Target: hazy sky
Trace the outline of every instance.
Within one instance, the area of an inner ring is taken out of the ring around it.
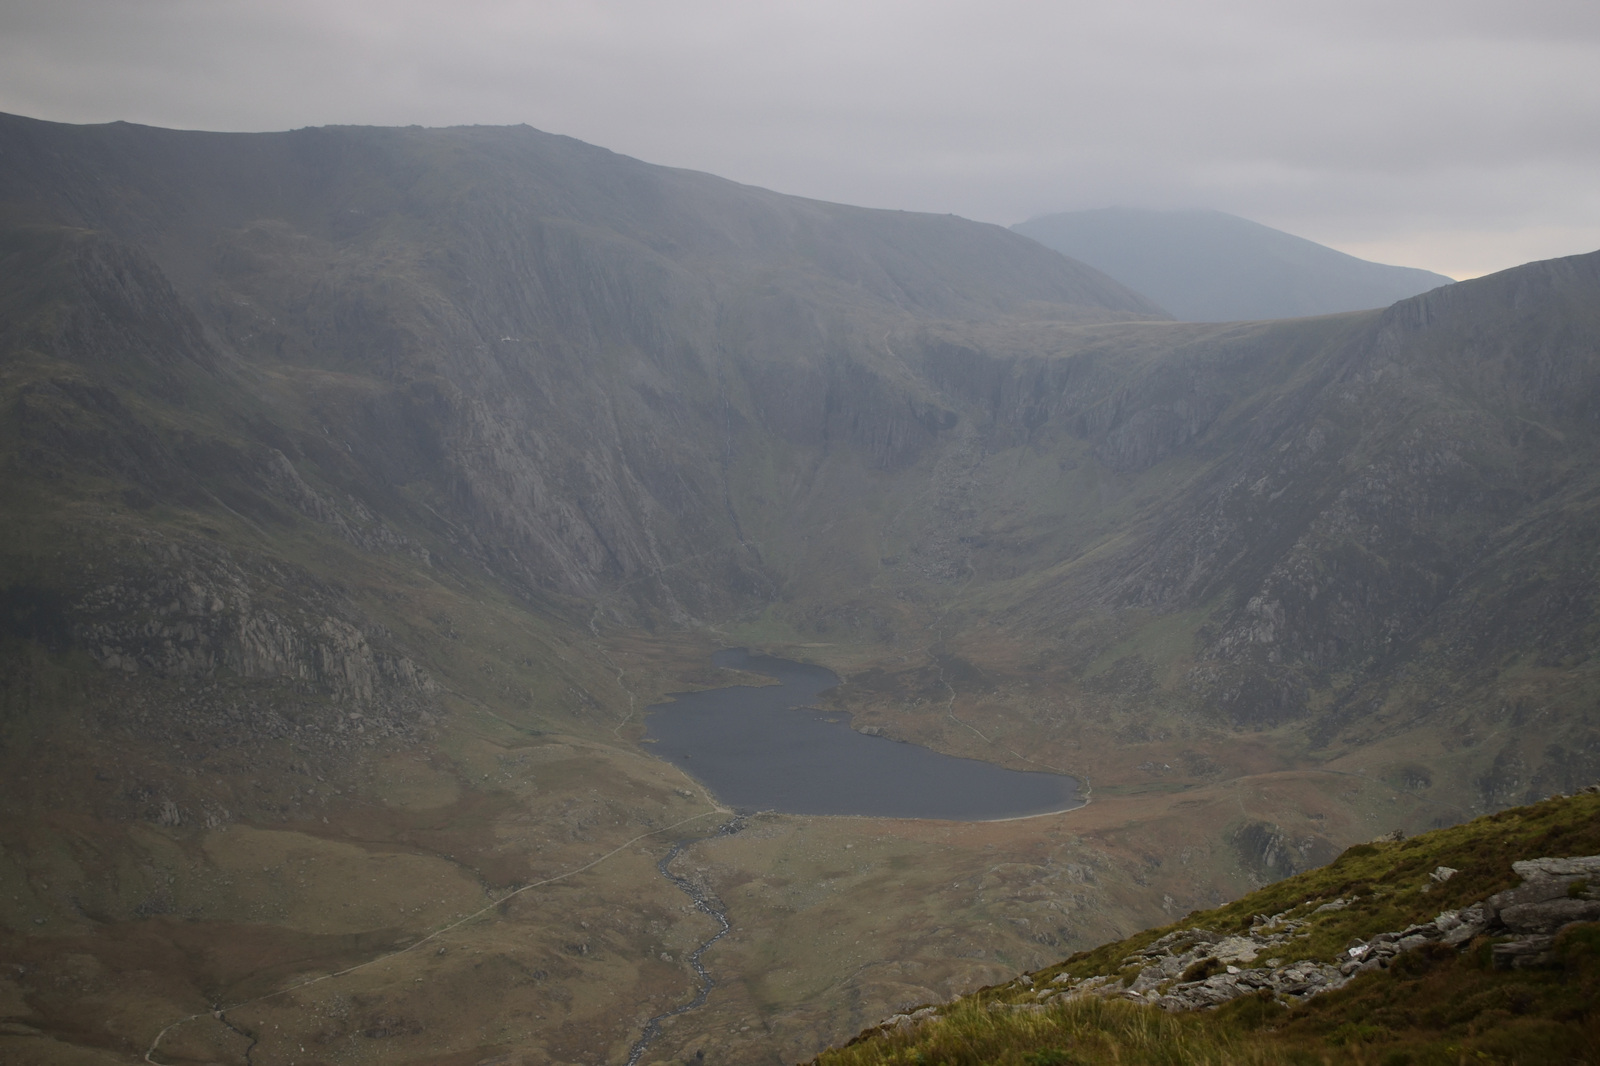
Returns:
[[[67,122],[131,121],[184,128],[268,130],[327,124],[527,123],[655,162],[699,169],[786,192],[872,206],[948,212],[1007,225],[1049,211],[1105,206],[1216,207],[1367,257],[1467,277],[1529,260],[1600,249],[1600,0],[1054,0],[452,0],[0,0],[0,110]]]

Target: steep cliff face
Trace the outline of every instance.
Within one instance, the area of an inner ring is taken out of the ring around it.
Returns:
[[[1591,408],[1571,398],[1592,394],[1598,333],[1589,314],[1565,306],[1593,301],[1597,256],[1533,267],[1402,303],[1380,316],[1321,379],[1283,397],[1254,421],[1250,436],[1194,502],[1195,517],[1162,530],[1147,552],[1142,595],[1178,595],[1196,603],[1226,587],[1234,602],[1220,615],[1203,657],[1215,663],[1254,664],[1258,674],[1277,677],[1278,700],[1252,709],[1243,694],[1233,700],[1244,717],[1304,714],[1304,690],[1327,685],[1331,673],[1370,677],[1435,654],[1448,658],[1456,669],[1482,668],[1487,627],[1505,613],[1481,611],[1485,596],[1526,597],[1545,582],[1534,575],[1529,549],[1564,553],[1588,538],[1580,518],[1594,486],[1576,459],[1596,446]],[[1566,643],[1585,628],[1600,589],[1583,567],[1567,573],[1567,608],[1499,643],[1491,657],[1501,663]],[[1208,558],[1212,566],[1181,571],[1170,560]],[[1559,340],[1533,322],[1563,322]],[[1519,301],[1530,322],[1516,325]]]
[[[451,515],[479,561],[531,588],[588,596],[624,585],[651,610],[679,620],[730,606],[724,587],[750,589],[760,565],[729,516],[721,472],[733,423],[756,423],[796,447],[857,446],[886,469],[910,464],[952,420],[881,349],[884,332],[918,319],[1028,312],[1067,320],[1157,315],[1149,304],[1101,276],[992,226],[794,200],[701,175],[660,169],[534,130],[308,130],[246,139],[126,127],[76,128],[5,119],[9,168],[0,195],[16,214],[115,235],[97,245],[148,249],[140,275],[167,301],[125,324],[139,336],[179,329],[177,349],[228,363],[279,401],[272,429],[335,479],[410,488],[428,506]],[[63,334],[54,343],[81,353],[119,351],[110,338]],[[337,464],[303,437],[320,431],[343,456]]]
[[[1592,567],[1595,425],[1600,254],[1536,264],[1413,298],[1385,311],[1266,326],[1102,328],[1124,342],[1120,350],[1105,337],[1063,336],[1053,359],[941,342],[927,349],[929,375],[953,406],[986,427],[993,467],[1022,448],[1055,447],[1101,471],[1094,493],[1145,496],[1113,529],[1084,529],[1067,504],[1056,521],[979,520],[970,536],[974,572],[1007,579],[997,590],[1022,632],[1057,633],[1094,611],[1130,618],[1195,613],[1187,649],[1158,667],[1183,660],[1178,702],[1251,729],[1303,722],[1312,749],[1337,753],[1408,735],[1441,758],[1463,758],[1456,785],[1486,806],[1582,784],[1600,771],[1588,701],[1595,612],[1600,596]],[[1519,714],[1542,722],[1523,737],[1467,753]],[[1005,564],[1027,550],[1040,560],[1037,580],[1018,586]],[[1143,356],[1151,330],[1167,335],[1158,357]],[[1105,644],[1067,655],[1084,669]]]

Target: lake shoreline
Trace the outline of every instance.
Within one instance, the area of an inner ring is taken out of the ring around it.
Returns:
[[[672,694],[668,700],[645,708],[645,742],[653,754],[684,771],[731,809],[815,817],[852,817],[985,823],[1057,816],[1087,805],[1090,797],[1082,779],[1056,771],[1011,769],[980,759],[941,753],[909,741],[855,731],[846,712],[818,710],[815,700],[841,681],[827,668],[736,649],[723,649],[712,656],[716,666],[772,678],[776,685],[737,685]]]

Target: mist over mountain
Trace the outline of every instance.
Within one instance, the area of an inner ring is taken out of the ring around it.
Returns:
[[[603,573],[626,581],[691,551],[744,553],[717,485],[733,395],[772,408],[771,425],[796,438],[858,435],[885,465],[900,463],[944,418],[920,396],[883,343],[885,332],[914,321],[979,317],[1025,309],[1066,322],[1160,315],[1152,305],[1092,270],[1057,258],[999,228],[948,218],[868,211],[788,198],[697,174],[654,168],[577,142],[524,129],[320,130],[248,138],[114,126],[77,129],[10,119],[0,197],[34,226],[48,223],[77,256],[110,259],[156,286],[174,285],[220,343],[251,366],[295,367],[296,404],[358,404],[371,434],[347,442],[347,477],[365,486],[424,483],[482,521],[471,534],[482,556],[530,585],[593,593]],[[359,397],[341,395],[351,373],[377,378]],[[722,574],[709,594],[719,601],[732,580]],[[464,446],[479,458],[459,466]]]
[[[244,135],[60,124],[0,117],[0,475],[9,537],[0,552],[0,785],[10,817],[0,827],[6,1041],[38,1061],[278,1061],[303,1046],[356,1061],[624,1062],[651,1019],[691,1001],[714,903],[732,928],[703,958],[716,987],[658,1036],[661,1061],[793,1062],[905,1005],[943,998],[1299,871],[1383,830],[1447,824],[1600,777],[1595,638],[1599,631],[1600,253],[1536,263],[1365,311],[1285,322],[1179,323],[1126,285],[1004,229],[953,218],[818,203],[641,162],[528,128],[316,129]],[[980,824],[728,812],[644,743],[643,709],[674,691],[738,683],[709,654],[736,645],[829,666],[844,680],[825,700],[855,728],[1018,769],[1068,771],[1093,786],[1089,807],[1021,822]]]
[[[1148,297],[1181,320],[1211,322],[1291,318],[1381,307],[1454,281],[1448,277],[1419,269],[1373,263],[1221,211],[1110,208],[1039,216],[1011,228],[1069,257],[1094,266]]]

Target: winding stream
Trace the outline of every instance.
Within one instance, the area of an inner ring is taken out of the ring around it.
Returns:
[[[646,1024],[640,1037],[630,1051],[626,1066],[637,1066],[646,1049],[661,1035],[661,1023],[670,1018],[695,1010],[705,1003],[716,983],[700,959],[708,949],[731,931],[731,925],[723,908],[691,881],[671,872],[670,865],[687,846],[713,837],[697,837],[679,840],[658,864],[658,869],[663,876],[672,882],[692,900],[696,908],[718,922],[720,929],[688,955],[688,962],[700,981],[699,991],[691,1001],[652,1017]],[[744,816],[737,816],[718,828],[712,836],[730,836],[745,827]]]

